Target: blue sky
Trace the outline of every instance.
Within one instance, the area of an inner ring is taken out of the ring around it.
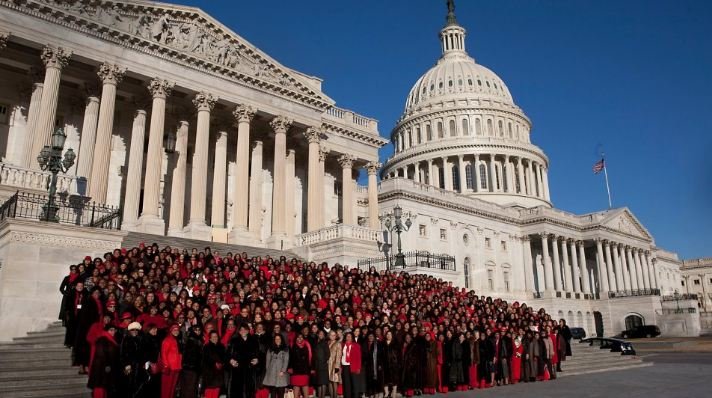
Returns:
[[[702,0],[501,0],[493,1],[457,0],[457,17],[468,31],[467,50],[477,61],[493,70],[506,82],[517,103],[533,121],[532,140],[550,156],[550,182],[552,198],[555,207],[578,214],[607,208],[604,180],[590,171],[601,145],[606,154],[614,206],[628,206],[655,237],[657,245],[679,253],[682,259],[712,255],[712,1]],[[381,135],[388,137],[414,81],[434,64],[441,53],[437,35],[445,20],[445,0],[281,0],[257,1],[179,0],[175,2],[200,7],[283,64],[324,79],[324,91],[340,105],[379,120]],[[383,159],[393,152],[390,145],[382,150]]]

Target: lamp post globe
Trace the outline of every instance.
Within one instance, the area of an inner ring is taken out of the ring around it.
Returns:
[[[40,217],[41,220],[51,222],[59,222],[58,211],[59,207],[55,203],[55,197],[57,186],[57,176],[59,172],[66,173],[74,164],[76,155],[71,148],[66,151],[63,160],[62,155],[67,136],[62,128],[58,128],[52,133],[50,146],[44,146],[37,158],[40,168],[44,171],[49,171],[51,175],[48,190],[48,201],[43,207],[43,211]]]

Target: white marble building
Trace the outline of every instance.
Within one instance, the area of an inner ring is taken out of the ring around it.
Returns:
[[[77,151],[77,162],[59,181],[60,193],[122,208],[123,230],[292,250],[304,258],[356,265],[358,260],[394,254],[394,238],[383,226],[397,204],[414,223],[402,237],[404,250],[451,255],[455,261],[443,269],[409,261],[406,271],[431,273],[486,295],[526,301],[569,320],[571,324],[610,335],[637,321],[660,325],[667,334],[699,334],[697,315],[672,313],[663,298],[681,286],[680,263],[676,255],[657,247],[652,236],[627,208],[577,215],[553,208],[548,179],[549,160],[535,142],[530,120],[514,101],[505,83],[493,72],[476,62],[465,50],[465,31],[451,10],[440,36],[443,54],[438,63],[417,81],[407,99],[406,110],[390,135],[396,151],[381,170],[377,151],[389,141],[380,136],[376,120],[340,108],[322,91],[320,79],[286,67],[199,9],[150,1],[0,0],[0,200],[20,191],[44,193],[48,174],[39,169],[36,157],[56,126],[68,133],[65,147]],[[12,317],[16,305],[41,305],[33,298],[57,288],[48,282],[63,275],[61,250],[103,250],[121,239],[121,233],[99,237],[98,244],[79,230],[70,241],[47,229],[44,240],[30,237],[34,224],[18,224],[21,232],[0,234],[0,261],[6,261],[13,250],[26,252],[39,243],[54,247],[51,257],[58,267],[43,283],[33,283],[28,263],[16,264],[22,278],[7,271],[0,273],[0,315]],[[360,172],[367,176],[367,186],[356,184]],[[35,319],[17,325],[39,327]],[[75,234],[67,226],[60,233]]]
[[[444,269],[436,262],[429,269],[427,261],[406,261],[406,268],[434,274],[484,294],[525,301],[568,320],[570,324],[585,327],[590,335],[601,329],[607,336],[635,323],[659,324],[666,334],[699,334],[699,322],[694,314],[685,320],[675,319],[662,297],[677,291],[680,281],[680,261],[675,254],[657,247],[653,237],[627,207],[579,215],[557,209],[552,205],[548,178],[549,160],[543,150],[534,144],[536,135],[526,114],[516,104],[508,87],[494,72],[477,62],[466,50],[466,30],[457,22],[453,6],[440,33],[442,56],[413,86],[406,100],[405,109],[390,136],[396,151],[383,167],[379,201],[384,221],[397,205],[412,222],[410,231],[400,234],[404,251],[416,250],[454,255],[455,269]],[[394,253],[396,244],[394,235],[386,240],[385,250]]]

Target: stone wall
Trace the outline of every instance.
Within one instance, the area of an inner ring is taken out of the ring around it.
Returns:
[[[6,219],[0,223],[0,318],[3,324],[0,328],[0,341],[7,341],[14,337],[23,335],[29,331],[42,330],[52,322],[57,321],[62,297],[58,290],[63,277],[67,275],[69,264],[78,263],[87,255],[99,256],[120,246],[125,232],[84,228],[26,220]]]

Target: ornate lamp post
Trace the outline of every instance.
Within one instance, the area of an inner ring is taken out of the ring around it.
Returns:
[[[166,153],[171,154],[175,153],[176,143],[177,139],[175,133],[168,132],[164,137],[164,149]]]
[[[405,257],[402,252],[401,237],[401,233],[408,231],[412,224],[410,216],[408,216],[404,224],[402,221],[403,214],[402,209],[398,204],[393,208],[393,213],[386,216],[385,225],[388,231],[395,231],[397,235],[397,247],[398,251],[395,257],[396,257],[395,266],[405,268]]]
[[[65,142],[67,137],[62,128],[57,128],[51,136],[51,145],[44,146],[37,158],[40,168],[44,171],[49,170],[52,174],[49,186],[48,202],[43,208],[43,212],[40,217],[41,220],[55,222],[59,222],[59,218],[57,214],[58,206],[54,203],[57,186],[57,176],[59,172],[65,173],[71,168],[74,163],[76,156],[72,148],[68,149],[62,160],[62,154]]]

